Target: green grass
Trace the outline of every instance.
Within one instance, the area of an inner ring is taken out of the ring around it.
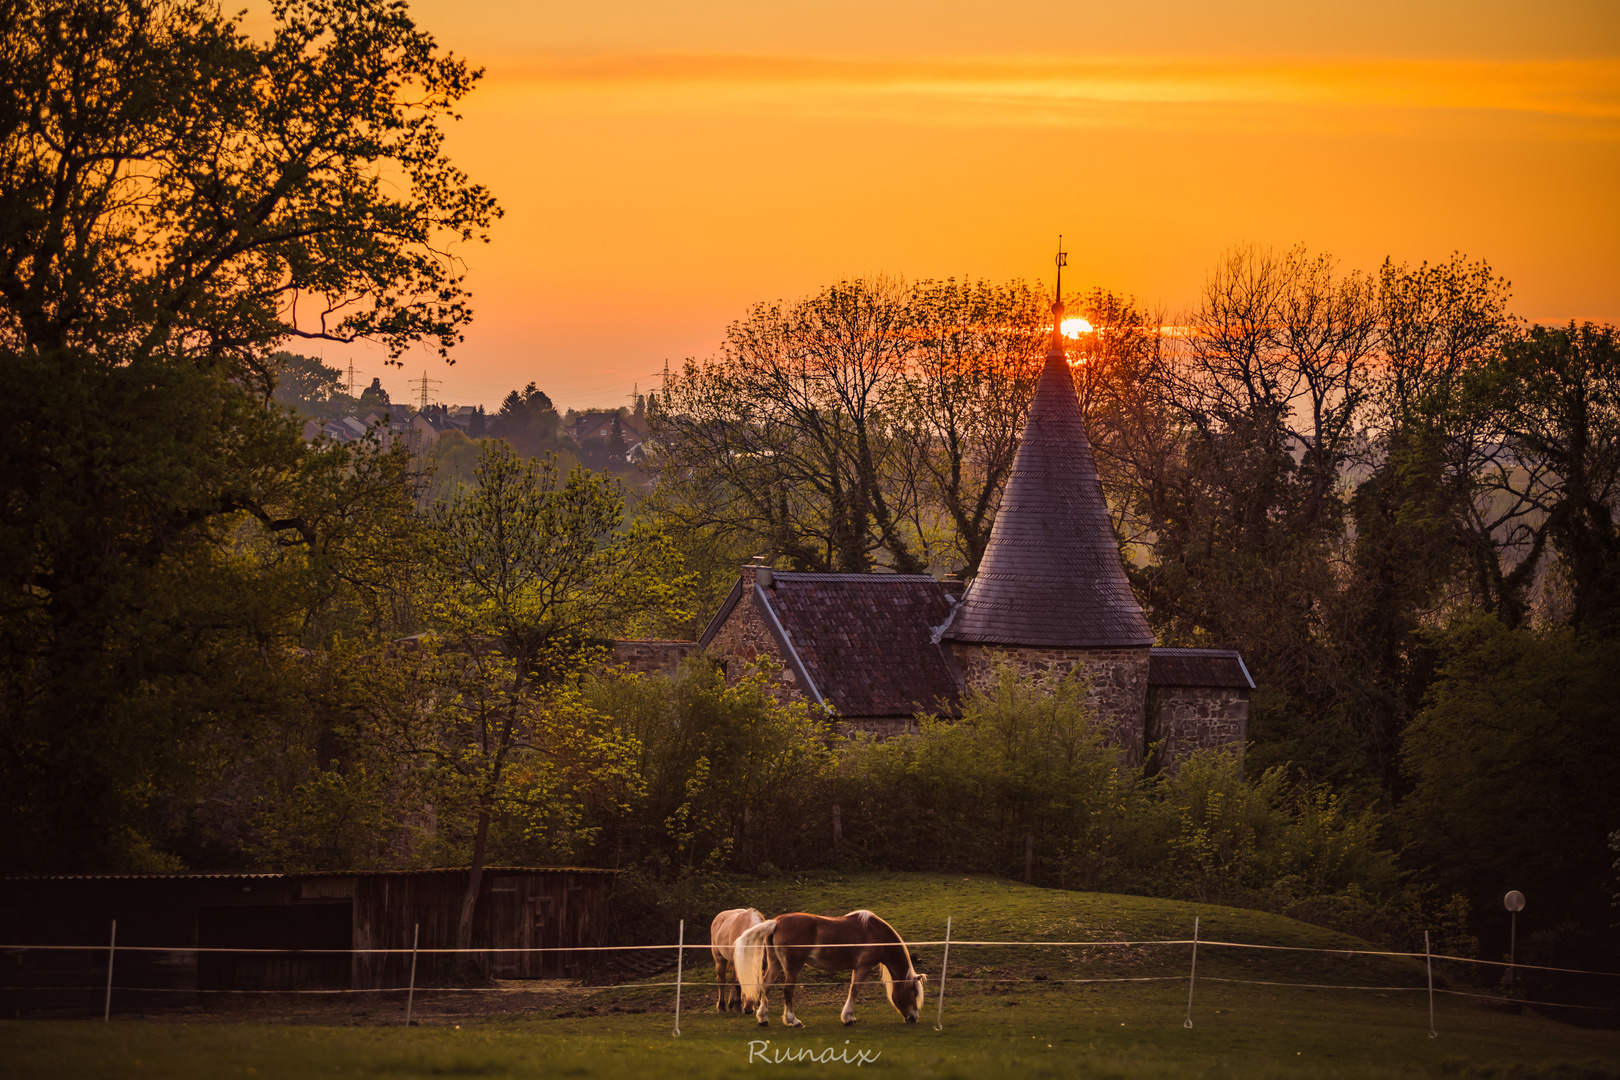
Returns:
[[[1131,896],[1042,889],[990,877],[909,873],[822,876],[764,881],[743,878],[711,889],[714,909],[750,904],[769,916],[796,910],[837,914],[865,906],[879,913],[909,941],[942,941],[950,917],[952,941],[1175,941],[1191,939],[1197,917],[1201,940],[1332,950],[1367,950],[1375,947],[1349,935],[1254,910]],[[1049,979],[1171,975],[1186,973],[1190,951],[1187,946],[1138,945],[1083,948],[1005,948],[952,944],[950,970],[960,976],[1026,978],[1044,973]],[[1284,977],[1304,982],[1417,986],[1425,981],[1421,961],[1338,955],[1204,948],[1199,955],[1200,973],[1215,977]],[[927,945],[913,948],[914,961],[921,970],[938,972],[943,948]],[[707,932],[707,918],[696,914],[688,922],[688,935]]]
[[[19,1078],[414,1077],[727,1077],[865,1073],[912,1077],[1324,1078],[1469,1077],[1514,1080],[1620,1076],[1620,1033],[1573,1028],[1537,1015],[1493,1012],[1465,999],[1440,996],[1431,1040],[1421,966],[1407,960],[1202,949],[1193,1028],[1185,1029],[1187,948],[982,950],[953,946],[942,1033],[932,1029],[937,1001],[931,988],[923,1024],[903,1025],[875,989],[865,996],[859,1025],[847,1030],[836,1022],[843,991],[830,980],[808,987],[799,1013],[808,1026],[799,1032],[712,1013],[712,976],[705,957],[688,968],[680,1037],[672,1037],[671,991],[646,985],[602,989],[576,1005],[527,1016],[436,1018],[420,1028],[289,1025],[189,1017],[190,1022],[0,1022],[0,1075]],[[1263,913],[1129,897],[1064,893],[986,879],[907,874],[744,882],[715,907],[749,903],[773,914],[798,908],[830,912],[870,906],[915,940],[939,937],[950,914],[954,939],[1129,940],[1188,936],[1196,913],[1205,937],[1344,950],[1362,945],[1351,938]],[[769,1040],[768,1051],[867,1052],[872,1064],[761,1063],[749,1040]],[[1256,985],[1260,982],[1367,984],[1404,988],[1376,991]],[[1061,984],[1058,979],[1143,977],[1162,973],[1174,982]],[[938,947],[922,947],[918,965],[938,973]],[[380,1001],[371,1010],[381,1016],[394,1007]]]
[[[12,1077],[136,1078],[447,1077],[737,1077],[787,1071],[835,1075],[857,1067],[843,1064],[750,1065],[750,1040],[769,1040],[769,1050],[863,1050],[877,1059],[859,1070],[897,1076],[982,1078],[1053,1076],[1260,1078],[1308,1075],[1323,1078],[1466,1076],[1497,1077],[1620,1076],[1620,1042],[1614,1034],[1568,1028],[1537,1017],[1499,1015],[1447,1001],[1437,1011],[1438,1039],[1429,1039],[1422,997],[1382,999],[1338,991],[1200,988],[1193,1030],[1182,1028],[1186,998],[1166,988],[1130,987],[1074,992],[1034,991],[998,999],[981,996],[949,998],[943,1033],[926,1023],[903,1025],[886,1006],[869,1005],[863,1023],[847,1030],[836,1023],[836,1004],[808,1008],[806,1030],[758,1029],[750,1021],[707,1013],[683,1015],[681,1038],[673,1038],[669,1012],[564,1019],[502,1019],[431,1028],[339,1028],[285,1025],[58,1022],[0,1022],[0,1072]]]

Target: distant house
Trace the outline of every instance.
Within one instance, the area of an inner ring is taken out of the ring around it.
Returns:
[[[419,452],[424,451],[436,441],[440,433],[438,428],[422,413],[417,413],[410,422],[412,450]]]
[[[331,443],[349,443],[365,437],[370,432],[375,431],[384,445],[389,447],[403,440],[413,453],[421,452],[437,438],[438,430],[420,414],[408,418],[393,411],[372,410],[360,417],[342,417],[322,423],[313,420],[305,423],[302,434],[304,441],[311,442],[321,439]]]
[[[474,438],[483,437],[483,419],[478,408],[473,406],[430,405],[416,414],[416,418],[421,420],[422,424],[432,429],[436,435],[455,430]]]
[[[342,417],[330,421],[324,426],[323,431],[330,440],[337,442],[350,442],[363,437],[366,433],[367,427],[363,421],[353,417]]]
[[[636,415],[628,410],[592,410],[576,416],[566,429],[577,445],[584,446],[588,439],[612,440],[615,422],[617,421],[624,448],[623,455],[627,463],[639,462],[645,455],[645,442],[650,432],[644,418]]]
[[[567,431],[576,444],[583,444],[588,438],[610,438],[614,420],[618,413],[607,411],[593,410],[579,415],[569,427]]]
[[[576,443],[582,443],[586,439],[595,437],[611,438],[614,421],[618,419],[626,446],[644,441],[649,433],[644,419],[626,410],[592,410],[577,415],[568,428],[569,433]]]

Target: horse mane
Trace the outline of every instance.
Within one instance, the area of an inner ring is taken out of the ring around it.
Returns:
[[[916,973],[908,948],[898,932],[882,918],[869,910],[859,909],[848,914],[846,918],[852,917],[860,919],[863,924],[869,925],[874,922],[883,928],[892,939],[888,944],[898,948],[905,961],[904,971],[893,972],[889,963],[879,961],[878,968],[889,1002],[894,1005],[894,987],[896,978]]]

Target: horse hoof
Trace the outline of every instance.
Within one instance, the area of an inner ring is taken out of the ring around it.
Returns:
[[[857,1022],[856,1018],[842,1021],[844,1027],[849,1027],[854,1026]]]

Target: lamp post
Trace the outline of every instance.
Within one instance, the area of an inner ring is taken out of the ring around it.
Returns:
[[[1525,907],[1525,897],[1520,891],[1514,890],[1507,893],[1504,898],[1504,907],[1510,912],[1511,918],[1510,941],[1510,969],[1509,976],[1511,988],[1516,990],[1516,924],[1517,914]]]

